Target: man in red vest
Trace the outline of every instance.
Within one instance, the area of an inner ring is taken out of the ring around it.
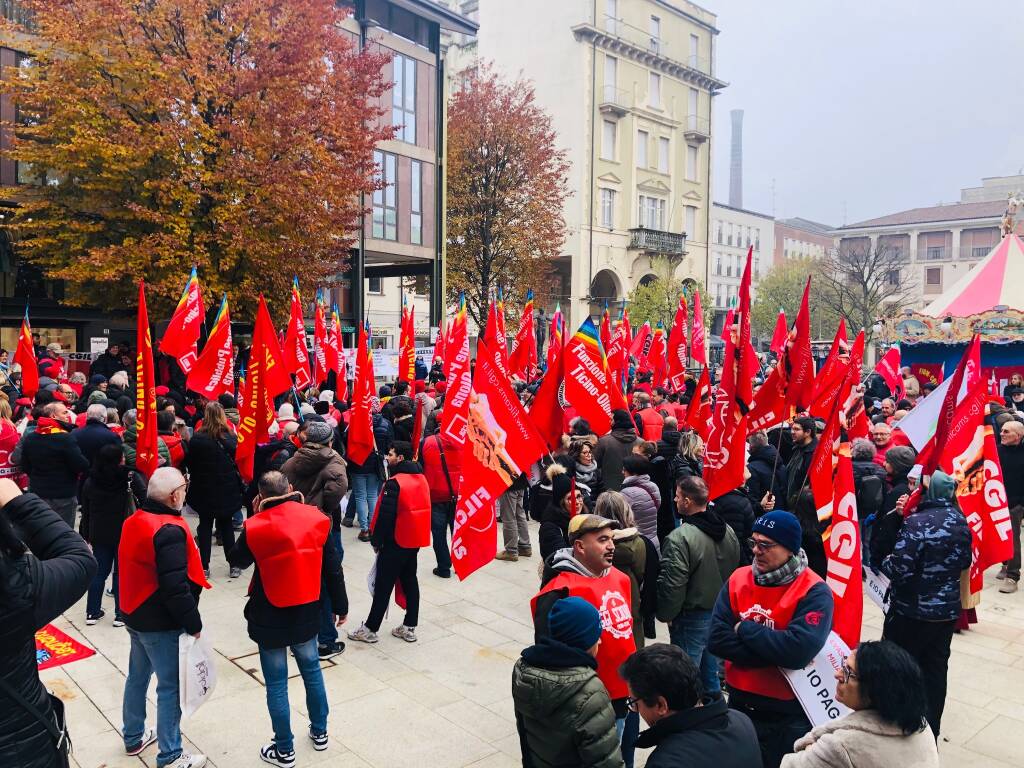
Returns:
[[[620,526],[616,522],[594,514],[577,514],[569,520],[568,536],[571,547],[556,551],[543,575],[541,590],[531,601],[531,612],[533,616],[537,641],[549,635],[548,616],[554,603],[563,598],[573,596],[582,598],[598,609],[603,629],[597,655],[597,673],[609,693],[618,720],[625,720],[628,688],[619,673],[619,667],[637,649],[633,629],[630,580],[628,576],[611,565],[615,549],[612,531]]]
[[[406,613],[403,624],[392,629],[392,635],[408,642],[415,642],[419,605],[419,590],[417,578],[417,557],[419,549],[430,545],[431,503],[430,488],[419,464],[413,460],[413,449],[409,442],[395,440],[386,456],[392,477],[383,485],[371,526],[371,542],[377,554],[373,599],[368,618],[356,631],[348,633],[349,639],[370,643],[378,642],[378,632],[396,583],[400,584],[403,595],[395,597],[400,603],[404,596]]]
[[[754,555],[753,564],[736,569],[720,592],[713,611],[708,646],[709,652],[725,660],[729,705],[750,717],[757,732],[765,768],[778,768],[784,755],[793,751],[793,742],[811,730],[810,722],[779,668],[802,669],[821,651],[830,633],[834,606],[832,590],[807,566],[807,556],[801,548],[801,526],[794,514],[776,509],[755,520],[751,542]]]
[[[651,404],[651,396],[645,392],[636,391],[633,396],[634,414],[634,420],[638,433],[643,440],[656,442],[661,439],[664,423],[664,418]]]
[[[136,512],[124,522],[118,550],[120,605],[131,641],[128,673],[123,696],[123,738],[127,754],[137,755],[155,740],[159,743],[158,765],[168,768],[200,768],[206,764],[206,756],[183,753],[180,726],[179,689],[179,636],[184,632],[198,638],[203,628],[197,602],[202,589],[211,587],[204,575],[199,552],[189,528],[181,516],[187,490],[187,482],[179,470],[169,467],[157,468],[149,480],[147,498]],[[146,728],[146,698],[150,679],[155,672],[157,679],[157,730]]]
[[[259,646],[260,662],[266,685],[267,703],[274,731],[274,741],[260,749],[262,761],[286,768],[295,764],[294,740],[290,725],[288,690],[288,649],[292,652],[305,686],[307,710],[311,721],[308,733],[314,749],[320,752],[328,748],[327,721],[328,705],[317,642],[321,619],[321,590],[326,589],[338,627],[347,618],[348,602],[339,550],[326,544],[332,520],[317,507],[305,504],[301,493],[294,491],[283,473],[272,470],[263,474],[258,483],[259,494],[253,506],[259,511],[244,523],[244,529],[228,557],[230,565],[243,570],[256,563],[245,610],[250,638]]]

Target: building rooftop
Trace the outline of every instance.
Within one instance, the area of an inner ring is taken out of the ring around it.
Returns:
[[[992,218],[1000,216],[1005,212],[1007,202],[998,200],[982,202],[958,203],[911,209],[909,210],[851,224],[838,228],[838,231],[873,227],[894,226],[905,226],[935,222]]]
[[[479,28],[478,24],[446,6],[430,0],[388,0],[391,4],[405,9],[425,19],[439,24],[442,29],[452,32],[475,35]]]
[[[728,204],[717,202],[712,203],[716,207],[747,214],[770,220],[774,220],[774,217],[770,215],[761,213],[751,210],[728,205]]]
[[[799,217],[792,217],[794,218],[780,219],[776,220],[781,225],[819,235],[828,236],[835,228],[829,225]]]

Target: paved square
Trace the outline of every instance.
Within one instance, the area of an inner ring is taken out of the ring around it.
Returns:
[[[418,557],[422,601],[418,643],[409,644],[390,635],[391,627],[401,622],[402,612],[393,605],[376,646],[349,642],[344,654],[323,664],[331,712],[329,718],[330,748],[316,753],[304,735],[307,727],[303,689],[294,665],[290,685],[293,731],[296,735],[297,764],[385,768],[510,768],[521,764],[511,698],[511,669],[522,648],[533,640],[528,604],[537,587],[537,556],[514,563],[493,562],[463,583],[435,578],[433,550],[423,549]],[[977,626],[953,639],[949,692],[940,747],[943,768],[1009,768],[1020,765],[1024,749],[1024,595],[999,595],[992,568],[987,580]],[[218,666],[219,679],[213,699],[182,725],[186,749],[205,753],[215,768],[245,768],[262,765],[257,750],[272,737],[255,645],[248,637],[242,610],[251,571],[230,582],[221,550],[214,548],[212,588],[203,595],[200,605],[205,632],[222,658]],[[74,747],[74,763],[83,768],[137,768],[155,765],[156,746],[148,747],[141,757],[125,756],[120,738],[121,700],[130,647],[126,630],[111,627],[112,599],[105,597],[107,617],[96,626],[86,627],[84,599],[54,624],[97,649],[95,657],[42,672],[43,681],[66,702]],[[343,529],[345,571],[351,606],[348,628],[356,628],[371,605],[365,579],[373,557],[370,545],[356,541],[357,530]],[[881,636],[881,614],[865,599],[865,639]],[[148,722],[155,725],[154,685],[151,689]],[[667,640],[666,625],[659,625],[659,640]],[[637,765],[643,765],[644,752],[637,751]]]

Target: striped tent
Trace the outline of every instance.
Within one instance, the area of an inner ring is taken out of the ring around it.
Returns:
[[[1002,239],[990,253],[955,283],[924,308],[920,313],[936,317],[965,317],[991,310],[997,306],[1005,306],[1011,309],[1024,310],[1024,243],[1016,234],[1010,234]]]

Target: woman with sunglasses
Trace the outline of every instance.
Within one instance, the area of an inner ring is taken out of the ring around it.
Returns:
[[[939,760],[935,742],[925,719],[927,700],[921,670],[910,654],[890,641],[863,642],[846,658],[835,676],[838,682],[836,698],[854,711],[846,716],[816,728],[795,743],[795,753],[783,757],[782,768],[838,767],[877,768],[893,766],[904,768],[938,768]]]

